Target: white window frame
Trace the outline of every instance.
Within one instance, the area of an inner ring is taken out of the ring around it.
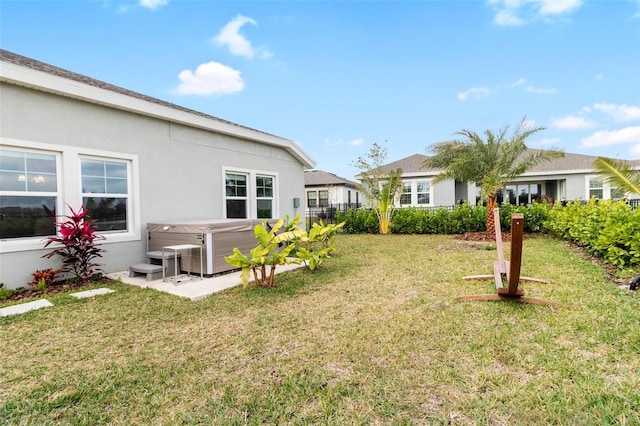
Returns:
[[[222,166],[222,206],[221,217],[227,218],[227,213],[226,202],[227,198],[226,193],[226,174],[240,174],[247,175],[247,219],[257,220],[257,203],[256,180],[257,176],[269,177],[273,178],[272,218],[279,218],[279,173],[273,171],[243,168],[228,166]]]
[[[602,183],[602,198],[598,199],[609,199],[610,197],[609,185],[607,184],[601,176],[595,175],[586,175],[585,178],[585,199],[590,201],[591,197],[590,191],[595,188],[591,188],[591,180],[600,180]]]
[[[406,180],[402,181],[403,189],[399,196],[397,200],[397,206],[402,208],[411,207],[433,207],[433,187],[432,180],[428,179],[419,179],[410,181]],[[428,189],[426,192],[420,192],[420,194],[428,194],[429,202],[425,204],[418,204],[418,184],[421,183],[426,184]],[[400,201],[402,194],[408,194],[409,192],[403,192],[406,186],[410,187],[410,200],[411,198],[410,204],[400,204]]]
[[[81,155],[79,159],[80,169],[82,170],[81,163],[82,165],[82,160],[101,161],[108,162],[125,163],[127,174],[127,194],[113,193],[98,193],[84,192],[84,188],[81,188],[82,192],[82,202],[84,205],[84,198],[96,197],[105,198],[122,198],[126,199],[126,203],[127,221],[125,230],[120,230],[100,231],[99,234],[103,235],[109,233],[127,233],[130,225],[128,217],[132,207],[130,200],[131,187],[130,183],[131,179],[131,163],[129,160],[117,158],[91,155]],[[82,184],[82,171],[81,173],[81,186]]]
[[[265,174],[259,174],[259,173],[255,175],[254,182],[255,186],[256,208],[256,218],[258,214],[258,202],[265,200],[271,201],[271,212],[272,218],[259,218],[262,219],[274,219],[275,201],[275,178],[273,175]],[[258,188],[258,184],[257,182],[258,178],[270,178],[272,183],[271,188],[271,196],[267,197],[268,196],[258,196],[257,192]]]
[[[41,154],[54,156],[55,160],[56,176],[56,192],[44,191],[45,192],[32,191],[1,191],[0,196],[16,196],[20,197],[41,196],[45,196],[49,197],[54,196],[56,200],[54,208],[58,216],[64,207],[61,180],[61,167],[62,169],[61,153],[50,149],[36,149],[29,147],[15,146],[7,145],[4,141],[0,145],[3,149],[26,153]],[[25,243],[29,243],[34,240],[41,241],[53,235],[46,236],[37,236],[13,238],[6,238],[1,240],[0,248],[0,252],[4,252],[5,244],[19,246]],[[59,217],[53,220],[58,221]]]
[[[58,194],[56,212],[60,221],[62,215],[70,214],[67,205],[76,210],[82,203],[81,172],[81,158],[94,157],[128,162],[128,179],[129,199],[127,205],[127,230],[114,233],[99,233],[105,237],[100,244],[107,244],[141,240],[140,221],[139,159],[137,155],[111,152],[56,144],[52,144],[8,138],[0,138],[0,144],[3,148],[27,151],[53,153],[58,155],[57,166]],[[0,253],[4,253],[44,249],[44,237],[26,237],[24,238],[2,240],[0,244]]]
[[[433,205],[433,201],[432,186],[431,181],[427,180],[420,180],[415,182],[415,202],[416,206],[431,206]],[[428,194],[429,202],[427,203],[420,203],[419,200],[419,195],[422,194]],[[418,192],[418,185],[422,183],[424,183],[427,187],[428,188],[426,192]]]
[[[401,207],[408,207],[412,205],[413,203],[413,186],[412,182],[402,182],[402,190],[400,193],[399,199],[399,203]],[[409,203],[404,203],[402,202],[403,198],[403,196],[405,196],[408,194]]]
[[[314,190],[310,191],[306,191],[307,197],[306,195],[307,201],[307,208],[317,208],[318,206],[318,192]],[[313,200],[315,204],[313,206],[309,204],[310,198],[309,199],[309,194],[314,194]]]

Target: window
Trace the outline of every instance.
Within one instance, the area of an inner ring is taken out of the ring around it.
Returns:
[[[56,222],[69,212],[66,205],[76,211],[82,205],[88,208],[90,217],[97,220],[96,225],[99,232],[106,234],[106,243],[140,240],[140,216],[138,190],[138,157],[134,155],[6,138],[0,138],[0,145],[0,246],[0,253],[4,253],[42,249],[44,237],[56,235]]]
[[[257,214],[257,218],[262,219],[268,219],[273,218],[273,177],[257,175],[256,178],[256,194]]]
[[[416,188],[417,196],[417,205],[426,205],[430,204],[430,186],[428,182],[417,182]]]
[[[228,169],[223,169],[225,184],[225,189],[224,212],[226,218],[239,219],[269,219],[277,217],[277,174],[273,174],[248,170]]]
[[[226,201],[226,218],[247,218],[247,174],[227,173],[225,175]]]
[[[412,206],[425,206],[430,204],[430,185],[428,181],[420,181],[414,182],[404,182],[402,188],[399,199],[399,203],[401,207]]]
[[[129,193],[129,167],[127,161],[121,161],[86,158],[81,158],[82,201],[90,217],[95,221],[95,225],[98,231],[127,231],[127,216]]]
[[[404,183],[402,192],[400,196],[400,205],[411,205],[412,193],[412,187],[411,183]]]
[[[7,239],[50,236],[55,234],[55,218],[59,195],[58,188],[57,155],[52,153],[0,148],[0,238]]]
[[[619,200],[624,198],[626,197],[626,193],[624,189],[616,187],[611,187],[610,192],[611,190],[611,199],[615,200]]]
[[[307,205],[309,208],[313,208],[317,207],[317,192],[315,191],[308,191],[307,194]]]
[[[603,199],[603,181],[599,178],[591,177],[588,181],[589,199],[595,197],[599,199]]]
[[[328,199],[329,201],[328,191],[326,190],[323,190],[319,191],[319,206],[322,207],[327,207],[329,204]]]

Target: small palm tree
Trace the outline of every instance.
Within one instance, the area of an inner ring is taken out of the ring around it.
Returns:
[[[453,179],[460,182],[473,182],[481,188],[482,197],[487,203],[489,213],[497,206],[497,196],[502,187],[534,166],[564,156],[564,152],[556,149],[542,150],[529,150],[525,144],[526,139],[536,133],[542,131],[545,127],[527,127],[524,117],[510,138],[506,137],[508,126],[495,133],[490,130],[484,132],[486,140],[475,132],[465,129],[455,133],[464,138],[435,143],[428,148],[436,154],[425,160],[422,166],[444,170],[434,179],[434,183],[449,179]],[[494,214],[487,214],[487,233],[491,235],[495,232]]]
[[[352,165],[358,168],[361,172],[359,176],[361,181],[357,186],[367,199],[375,211],[379,221],[379,230],[380,234],[389,234],[392,216],[395,209],[395,204],[402,188],[401,169],[386,171],[384,167],[384,163],[387,157],[387,152],[386,148],[375,142],[367,154],[358,158]]]
[[[627,193],[632,193],[640,195],[640,170],[633,170],[631,163],[623,161],[599,157],[593,163],[594,167],[600,176],[612,186],[625,191]]]

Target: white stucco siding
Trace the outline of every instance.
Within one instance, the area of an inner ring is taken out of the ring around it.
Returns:
[[[456,189],[454,180],[450,179],[447,179],[436,184],[432,184],[433,206],[452,206],[456,204]]]
[[[225,201],[224,168],[267,175],[276,177],[273,212],[276,217],[293,216],[304,211],[304,204],[294,211],[293,198],[304,200],[304,165],[285,148],[151,117],[9,84],[2,83],[0,87],[0,135],[2,143],[32,148],[49,149],[60,153],[62,173],[64,177],[62,194],[73,194],[63,201],[75,209],[82,198],[72,187],[80,188],[78,162],[64,151],[69,150],[80,156],[87,152],[93,155],[128,159],[134,164],[132,194],[136,218],[133,229],[126,235],[109,235],[103,247],[108,250],[101,261],[105,272],[125,270],[132,264],[144,262],[146,249],[146,223],[178,220],[223,218]],[[40,249],[41,241],[34,241],[31,247],[12,250],[3,242],[0,248],[0,281],[13,288],[25,286],[31,279],[31,273],[38,269],[60,266],[55,261],[41,258],[48,250]]]

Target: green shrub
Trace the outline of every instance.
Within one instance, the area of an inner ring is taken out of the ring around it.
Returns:
[[[550,210],[548,219],[544,224],[544,229],[562,238],[570,240],[581,246],[586,247],[590,252],[603,257],[605,261],[620,268],[640,265],[640,210],[633,211],[629,205],[621,201],[602,200],[598,201],[592,199],[583,205],[578,201],[564,206],[557,204]]]
[[[336,212],[336,219],[338,223],[344,222],[343,231],[349,234],[374,233],[378,233],[379,230],[378,219],[375,211],[368,209],[356,209],[350,208],[345,212],[340,211]]]
[[[455,206],[452,210],[444,207],[435,209],[412,207],[404,208],[395,210],[391,225],[391,232],[397,234],[460,234],[470,232],[482,232],[486,231],[487,210],[485,206],[480,205],[474,206],[465,203]],[[510,228],[511,215],[516,212],[523,213],[525,218],[525,232],[539,232],[543,230],[543,224],[549,216],[549,207],[547,203],[539,204],[534,203],[531,207],[522,206],[518,207],[508,204],[500,206],[500,213],[501,227],[504,232],[509,232]],[[349,209],[345,212],[338,212],[337,217],[338,222],[345,222],[344,231],[351,234],[362,233],[376,233],[378,228],[377,219],[373,211],[364,209],[358,210]]]
[[[4,283],[0,283],[0,300],[4,300],[9,298],[13,294],[13,290],[5,288],[4,287]]]

